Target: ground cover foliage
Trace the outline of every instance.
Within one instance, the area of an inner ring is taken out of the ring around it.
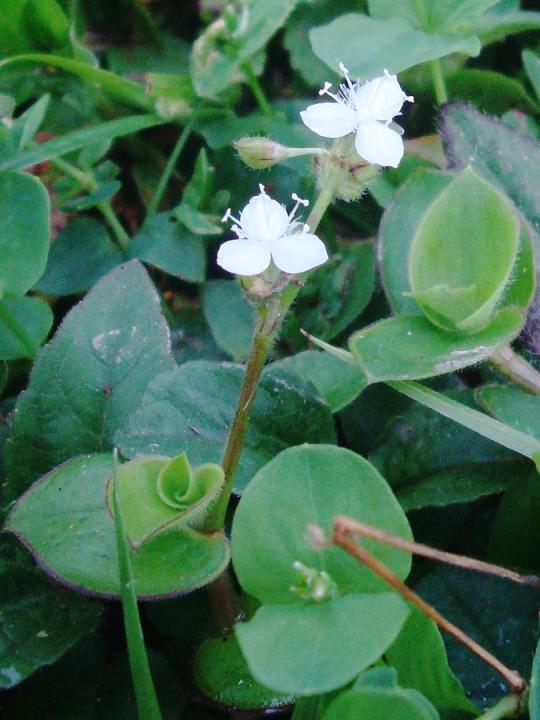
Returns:
[[[537,286],[540,255],[540,11],[520,0],[116,0],[0,0],[0,602],[0,709],[7,720],[57,720],[287,717],[296,720],[464,720],[471,717],[540,719],[539,583],[540,555],[540,303]],[[412,541],[509,569],[506,578],[412,554]],[[487,662],[436,625],[402,586],[404,582],[491,656]],[[405,546],[339,533],[340,515],[382,531]],[[381,87],[394,95],[385,106]]]

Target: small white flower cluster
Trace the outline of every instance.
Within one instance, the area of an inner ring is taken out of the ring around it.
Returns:
[[[351,81],[349,72],[340,62],[340,69],[345,78],[336,95],[330,91],[331,84],[326,82],[319,94],[330,96],[334,102],[325,102],[312,105],[300,113],[303,121],[312,131],[325,138],[340,138],[354,132],[356,152],[368,163],[383,166],[397,167],[403,155],[404,149],[399,127],[393,124],[393,118],[399,115],[404,101],[414,102],[413,98],[405,95],[396,78],[385,70],[383,75],[365,83]],[[267,270],[272,262],[280,270],[288,274],[303,273],[324,263],[328,258],[326,248],[319,238],[309,231],[309,227],[295,219],[299,205],[307,206],[308,202],[293,194],[296,204],[290,213],[281,205],[266,194],[264,187],[260,184],[260,193],[250,199],[237,220],[228,210],[222,221],[232,219],[236,239],[227,241],[220,246],[216,262],[227,271],[242,276],[258,275]]]
[[[385,70],[383,75],[368,82],[363,83],[351,81],[349,71],[340,63],[340,69],[344,76],[346,82],[341,84],[337,94],[330,92],[331,84],[326,82],[319,94],[330,96],[334,102],[319,103],[310,106],[300,114],[306,126],[322,137],[331,138],[341,138],[355,131],[355,146],[359,156],[369,163],[384,166],[397,167],[403,155],[404,150],[401,135],[390,126],[394,117],[399,115],[404,101],[414,102],[414,97],[405,95],[396,78]]]
[[[309,232],[309,227],[296,219],[296,213],[299,205],[307,206],[308,202],[299,198],[295,193],[292,197],[296,204],[290,213],[279,203],[268,196],[265,191],[264,186],[260,185],[260,193],[251,199],[242,211],[239,219],[234,218],[229,208],[222,221],[232,219],[233,223],[232,229],[238,238],[224,242],[219,249],[216,263],[229,272],[243,276],[257,275],[265,271],[272,261],[279,270],[289,274],[301,273],[323,264],[329,258],[325,246],[317,236]]]

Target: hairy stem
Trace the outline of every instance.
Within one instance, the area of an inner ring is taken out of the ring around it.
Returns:
[[[495,351],[491,356],[489,360],[500,372],[517,384],[521,386],[528,391],[535,394],[540,394],[540,373],[520,355],[513,351],[511,347],[507,345]]]
[[[431,619],[442,629],[452,636],[499,673],[515,693],[522,693],[526,688],[526,682],[518,673],[510,669],[488,651],[471,638],[457,626],[452,623],[411,589],[383,563],[364,548],[357,544],[346,529],[336,526],[333,531],[332,542],[342,548],[370,569],[401,595],[405,600],[413,605]]]

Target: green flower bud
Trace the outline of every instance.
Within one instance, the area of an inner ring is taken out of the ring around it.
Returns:
[[[248,136],[240,139],[234,143],[235,147],[244,163],[249,167],[255,169],[263,169],[268,168],[290,157],[288,152],[288,148],[268,138],[262,137],[252,137]]]

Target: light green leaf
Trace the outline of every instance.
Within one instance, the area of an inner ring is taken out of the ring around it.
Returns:
[[[8,517],[6,528],[17,535],[39,561],[40,565],[61,582],[82,591],[103,596],[116,596],[119,592],[117,552],[114,522],[106,504],[106,484],[112,472],[112,460],[110,455],[91,455],[75,458],[60,466],[34,484],[18,501]],[[221,533],[206,534],[189,528],[173,527],[156,535],[130,554],[137,595],[147,598],[186,592],[206,584],[222,572],[229,560],[228,542]]]
[[[521,311],[505,308],[495,315],[488,327],[473,336],[460,337],[444,333],[423,317],[406,315],[381,320],[353,334],[349,340],[349,346],[360,368],[369,383],[390,380],[422,379],[454,371],[482,361],[489,357],[497,347],[509,342],[517,335],[523,322]]]
[[[479,389],[478,394],[479,400],[494,417],[524,433],[540,440],[540,397],[512,385],[489,385]]]
[[[409,278],[413,294],[425,314],[431,321],[445,330],[473,335],[487,326],[502,295],[514,266],[519,246],[519,223],[511,205],[499,191],[476,175],[471,168],[467,168],[449,183],[430,205],[416,230],[409,257]]]
[[[37,354],[42,343],[46,339],[53,322],[53,314],[49,306],[42,299],[31,297],[7,297],[0,301],[0,360],[13,360],[23,358],[34,358]]]
[[[0,298],[7,292],[21,296],[38,281],[45,269],[49,247],[49,216],[50,212],[48,195],[42,183],[36,178],[27,174],[12,172],[0,175]]]
[[[496,4],[498,0],[442,0],[420,0],[420,2],[413,0],[369,0],[369,8],[371,16],[378,19],[386,19],[398,16],[403,17],[416,27],[427,32],[442,34],[446,33],[467,34],[474,30],[476,20],[484,14],[487,9]]]
[[[18,399],[13,420],[11,435],[6,448],[6,461],[9,472],[9,480],[5,488],[7,500],[14,499],[34,480],[60,463],[82,452],[97,452],[112,448],[112,439],[115,432],[135,410],[150,379],[160,372],[175,367],[170,351],[169,332],[160,310],[159,299],[146,273],[139,263],[133,262],[120,266],[95,285],[82,302],[70,311],[51,342],[45,347],[34,365],[28,388]]]
[[[244,370],[240,366],[197,361],[184,364],[173,371],[161,374],[150,383],[138,411],[134,413],[124,429],[117,434],[116,441],[123,454],[131,458],[139,454],[172,456],[185,451],[193,465],[209,462],[220,463],[240,391]],[[236,491],[241,491],[251,479],[257,470],[284,448],[304,441],[319,442],[335,442],[335,432],[330,410],[309,387],[291,373],[276,369],[266,371],[258,388],[235,482]]]
[[[530,720],[540,720],[540,641],[535,653],[530,683],[529,708]]]
[[[354,720],[365,717],[371,720],[422,720],[439,720],[439,716],[436,710],[424,696],[414,690],[404,690],[400,688],[354,688],[339,695],[329,706],[322,720]]]
[[[535,92],[538,99],[540,102],[540,57],[535,53],[529,50],[523,50],[522,57],[523,63]]]
[[[391,73],[397,73],[419,64],[457,52],[475,56],[480,53],[480,43],[476,37],[462,37],[455,35],[432,35],[414,29],[411,24],[401,17],[394,17],[383,20],[377,20],[361,14],[345,14],[327,25],[311,30],[309,33],[314,53],[333,70],[337,69],[339,62],[343,62],[353,76],[365,81],[381,75],[386,67]],[[362,37],[362,53],[358,52],[358,39]]]

